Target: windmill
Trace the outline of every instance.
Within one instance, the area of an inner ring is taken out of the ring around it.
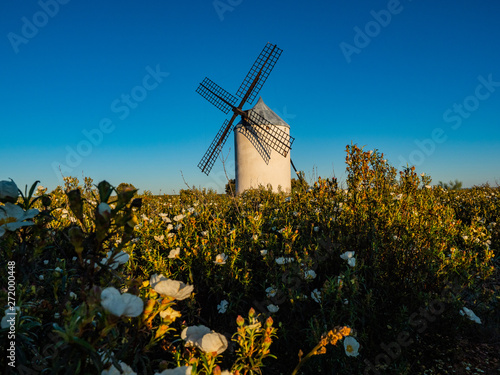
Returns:
[[[211,103],[226,114],[233,111],[230,121],[226,119],[198,165],[202,172],[208,175],[221,151],[232,129],[233,123],[237,117],[241,116],[241,121],[236,128],[253,145],[255,153],[259,155],[264,163],[269,166],[271,157],[271,149],[286,159],[286,163],[289,177],[290,173],[289,154],[294,138],[289,135],[289,130],[268,121],[275,117],[279,117],[266,106],[261,99],[253,109],[244,111],[243,106],[247,103],[252,104],[283,51],[275,45],[268,42],[251,68],[237,92],[235,97],[206,77],[200,84],[196,91]],[[238,186],[240,172],[248,170],[249,163],[243,166],[241,158],[242,152],[236,153],[240,155],[240,160],[236,160],[236,182]],[[263,171],[249,172],[256,176]],[[237,138],[237,134],[235,138],[236,148],[238,148]],[[241,100],[237,106],[238,96]],[[245,189],[241,186],[238,192]]]

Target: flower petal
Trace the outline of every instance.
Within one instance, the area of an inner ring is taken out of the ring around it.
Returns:
[[[136,317],[140,315],[143,311],[144,305],[143,300],[139,297],[128,293],[124,293],[121,297],[122,301],[125,305],[125,307],[124,311],[122,315],[124,315],[130,317]]]
[[[116,288],[112,287],[109,287],[104,289],[101,293],[101,304],[103,308],[112,314],[117,316],[121,316],[124,312],[126,308],[126,305],[122,299],[120,292]]]
[[[181,338],[186,341],[186,345],[190,346],[194,346],[198,344],[198,343],[204,335],[209,333],[211,332],[209,328],[203,325],[199,325],[197,326],[192,326],[184,328],[184,329],[181,333]]]
[[[206,353],[211,353],[215,352],[218,354],[220,354],[226,350],[228,346],[227,338],[223,335],[215,332],[211,332],[204,335],[198,343],[199,348]]]

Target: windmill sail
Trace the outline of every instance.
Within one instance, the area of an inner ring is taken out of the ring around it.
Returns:
[[[202,171],[204,173],[208,176],[212,168],[224,145],[230,133],[230,128],[236,116],[232,116],[234,117],[229,121],[226,119],[214,139],[210,146],[199,163],[198,166]]]
[[[248,115],[245,119],[253,126],[261,141],[269,146],[283,156],[286,156],[291,148],[294,138],[292,137],[281,129],[275,126],[255,111],[249,111]]]
[[[254,99],[262,87],[280,56],[283,51],[276,46],[268,42],[248,73],[236,94],[238,97],[243,98],[251,87],[254,80],[258,77],[257,81],[248,97],[247,102],[252,105]]]
[[[261,155],[269,161],[270,148],[286,157],[294,139],[287,133],[274,125],[254,111],[242,111],[243,105],[247,102],[252,103],[256,95],[258,94],[281,54],[282,50],[275,45],[267,43],[245,78],[236,95],[241,98],[240,104],[236,106],[237,98],[207,78],[202,81],[196,91],[215,106],[226,114],[232,109],[233,115],[230,121],[226,120],[198,165],[202,172],[209,174],[231,130],[232,125],[237,116],[241,116],[245,123],[245,127],[249,127],[257,145],[259,145]]]
[[[246,137],[248,141],[252,144],[263,160],[267,164],[269,163],[272,149],[285,157],[288,153],[294,140],[285,129],[289,128],[289,125],[267,106],[260,97],[257,103],[252,109],[246,111],[242,117],[242,121],[236,126],[235,131],[237,131]]]
[[[206,77],[200,85],[196,91],[198,93],[219,109],[226,114],[234,107],[238,99]]]

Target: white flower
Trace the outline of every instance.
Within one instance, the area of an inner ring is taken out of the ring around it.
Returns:
[[[56,319],[59,319],[60,317],[60,313],[56,312],[54,315],[55,320]]]
[[[44,280],[44,275],[39,275],[39,280]]]
[[[360,345],[355,338],[351,336],[348,336],[344,338],[344,346],[346,355],[355,357],[359,355],[358,349],[359,350]]]
[[[178,246],[177,248],[170,251],[168,257],[169,258],[173,259],[174,258],[179,257],[180,253],[180,249]]]
[[[72,299],[76,299],[77,297],[76,293],[72,292],[70,292],[69,297]]]
[[[356,263],[356,259],[354,257],[355,252],[353,251],[348,251],[339,256],[343,259],[346,260],[347,260],[348,264],[350,267],[354,267]]]
[[[161,213],[159,215],[165,223],[171,223],[171,220],[169,219],[167,214]]]
[[[260,250],[261,255],[263,256],[267,255],[268,251],[269,250],[263,249],[265,250]]]
[[[160,373],[155,373],[155,375],[191,375],[192,371],[192,366],[182,366],[174,369],[166,369],[164,370]]]
[[[400,194],[396,195],[393,199],[394,200],[401,200],[402,196],[402,194]]]
[[[355,253],[354,251],[348,251],[340,255],[341,259],[345,260],[349,260],[348,259],[353,257]]]
[[[205,334],[201,339],[197,346],[205,353],[214,353],[220,354],[226,350],[228,345],[227,339],[224,335],[214,332],[210,332],[212,333]]]
[[[107,203],[101,202],[98,206],[98,213],[102,216],[109,218],[109,217],[111,213],[111,208]]]
[[[258,239],[258,235],[256,234],[255,234],[252,236],[252,240],[255,241],[259,240]]]
[[[48,265],[49,264],[49,260],[44,260],[43,264],[44,262],[44,265]]]
[[[101,293],[101,305],[109,312],[114,315],[119,316],[137,317],[142,313],[143,309],[143,302],[141,298],[137,296],[127,293],[120,294],[120,293],[115,287],[109,287],[104,289]]]
[[[316,276],[316,274],[314,270],[306,270],[308,271],[304,271],[304,279],[309,280],[314,279]]]
[[[109,369],[101,371],[101,375],[137,375],[137,373],[132,370],[132,368],[125,363],[120,361],[118,364],[119,364],[122,370],[121,373],[113,364]]]
[[[318,289],[314,289],[311,293],[311,297],[315,302],[320,303],[321,303],[321,293]]]
[[[208,353],[214,353],[220,354],[226,350],[228,345],[227,340],[225,336],[210,330],[208,327],[202,325],[196,326],[186,327],[181,333],[181,338],[185,340],[187,346],[195,346],[202,350],[203,352]]]
[[[279,309],[279,307],[278,306],[273,304],[269,304],[267,307],[268,311],[272,313],[276,313]]]
[[[480,318],[471,310],[464,306],[460,312],[460,313],[462,316],[466,316],[471,320],[478,324],[482,324]]]
[[[276,258],[275,261],[276,263],[282,265],[288,263],[290,263],[294,261],[294,258],[288,257],[287,258],[283,257],[278,257],[280,258]]]
[[[176,320],[177,318],[182,316],[182,314],[178,311],[169,307],[167,309],[160,312],[161,319],[162,318],[168,320],[169,320],[172,322]]]
[[[202,231],[201,234],[204,238],[205,237],[208,235],[208,231]]]
[[[274,286],[270,286],[272,287],[268,287],[265,291],[266,291],[266,295],[269,299],[270,298],[274,297],[277,293],[277,291],[275,287]]]
[[[320,228],[317,226],[316,226],[312,229],[316,232],[318,232]]]
[[[291,197],[287,197],[286,199],[285,197],[285,202],[290,202],[291,201]]]
[[[0,201],[4,201],[15,202],[17,199],[19,194],[19,190],[17,186],[13,181],[9,181],[3,180],[4,181],[0,181]]]
[[[150,285],[157,293],[168,296],[175,299],[180,300],[184,300],[190,296],[195,286],[185,284],[179,281],[173,280],[167,278],[161,274],[160,275],[154,274],[150,280]]]
[[[225,264],[228,257],[226,254],[218,254],[214,262],[216,264]]]
[[[181,214],[176,216],[172,219],[177,222],[178,221],[182,220],[182,219],[186,216]]]
[[[181,229],[182,229],[182,224],[178,224],[175,226],[175,230],[178,231]]]
[[[31,219],[39,213],[39,209],[29,209],[28,211],[24,211],[21,207],[11,203],[7,202],[4,206],[0,206],[0,237],[2,237],[6,231],[14,231],[21,227],[34,225],[33,221],[23,221],[26,220]]]
[[[154,239],[159,242],[163,241],[164,240],[164,236],[163,234],[158,236],[156,235],[154,235]]]
[[[126,252],[121,251],[117,254],[111,259],[113,253],[110,249],[107,253],[107,254],[106,258],[102,259],[100,263],[104,265],[108,265],[111,269],[117,269],[119,265],[127,263],[129,259],[129,254],[125,253]]]
[[[59,267],[57,267],[53,270],[60,273],[62,272],[62,269]]]
[[[222,314],[226,312],[229,304],[227,300],[222,300],[218,306],[217,304],[217,308],[218,312]]]
[[[196,326],[192,326],[184,328],[184,329],[181,333],[181,338],[186,341],[186,345],[189,346],[196,346],[196,343],[206,334],[211,332],[211,330],[207,327],[203,325],[200,325]]]

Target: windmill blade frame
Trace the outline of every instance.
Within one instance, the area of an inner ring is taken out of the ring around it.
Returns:
[[[273,149],[284,157],[288,154],[295,139],[286,132],[270,123],[270,122],[256,112],[250,110],[244,118],[249,124],[246,126],[253,126],[254,130],[258,133],[260,139]]]
[[[208,176],[212,168],[224,145],[230,133],[230,129],[234,120],[237,117],[234,114],[231,120],[226,119],[216,135],[214,139],[204,155],[198,164],[198,167]]]
[[[281,54],[282,50],[273,44],[267,43],[240,86],[236,95],[242,99],[236,107],[237,98],[206,77],[200,84],[196,91],[198,93],[223,112],[227,114],[231,109],[233,113],[231,120],[225,121],[197,166],[208,176],[227,139],[233,123],[237,116],[241,116],[246,130],[248,130],[247,138],[254,144],[267,164],[269,160],[271,149],[286,157],[294,140],[288,133],[273,125],[263,117],[251,110],[246,112],[241,109],[246,102],[251,104],[270,74]]]
[[[196,91],[198,93],[216,107],[226,114],[235,107],[236,101],[237,103],[237,98],[212,81],[207,77],[200,83],[200,84]]]
[[[236,96],[243,98],[247,96],[246,102],[252,104],[254,99],[261,89],[282,53],[282,50],[275,45],[268,42],[256,60],[237,91]],[[252,91],[249,93],[247,92],[253,87]],[[257,80],[255,84],[254,83],[257,77]]]

